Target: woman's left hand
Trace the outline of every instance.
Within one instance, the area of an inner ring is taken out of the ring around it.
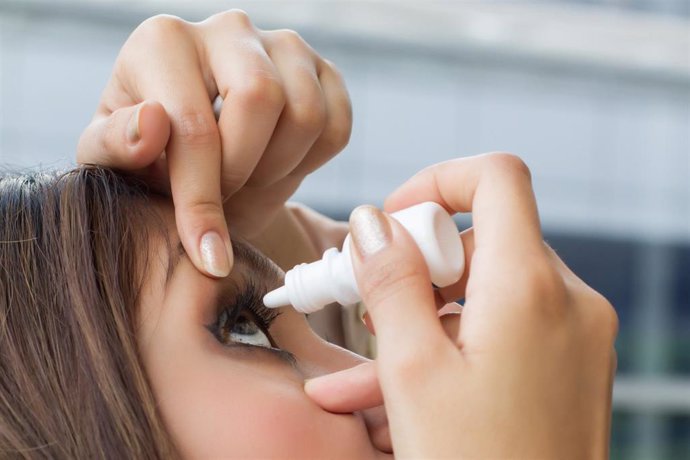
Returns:
[[[352,260],[357,283],[376,330],[377,361],[309,380],[304,390],[320,407],[336,412],[350,412],[385,402],[395,454],[407,458],[607,458],[610,427],[612,385],[616,364],[614,343],[619,321],[611,304],[574,274],[543,240],[530,172],[522,160],[512,154],[496,153],[444,162],[422,170],[387,199],[387,210],[394,211],[425,201],[437,202],[450,212],[472,212],[473,227],[459,235],[465,251],[466,272],[457,283],[433,291],[428,268],[417,246],[401,224],[372,207],[362,207],[351,214]],[[461,322],[458,315],[438,317],[439,302],[465,298]]]
[[[254,237],[264,230],[307,174],[313,171],[342,149],[348,143],[352,122],[351,104],[343,79],[332,63],[322,58],[296,33],[290,30],[263,31],[255,28],[244,11],[233,10],[215,15],[200,23],[190,23],[171,16],[156,16],[144,22],[134,31],[122,48],[93,120],[80,139],[77,155],[79,163],[93,163],[125,170],[141,176],[154,188],[172,194],[180,238],[190,258],[201,271],[212,276],[225,276],[231,270],[232,258],[228,226],[244,237]],[[211,104],[218,94],[224,99],[217,122]]]

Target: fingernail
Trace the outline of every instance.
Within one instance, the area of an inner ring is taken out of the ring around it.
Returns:
[[[375,254],[390,244],[391,240],[391,230],[388,222],[382,212],[375,207],[366,205],[357,208],[351,213],[350,220],[351,237],[356,248],[362,257],[366,257]]]
[[[303,387],[304,391],[308,393],[311,390],[309,389],[313,389],[313,378],[308,378],[304,380]]]
[[[139,141],[140,137],[140,130],[139,126],[140,114],[143,105],[139,105],[139,106],[131,118],[128,124],[127,131],[127,141],[133,144]]]
[[[200,246],[202,261],[204,267],[209,274],[218,277],[225,277],[229,275],[230,269],[230,263],[224,242],[218,233],[211,231],[203,235]]]
[[[322,376],[317,376],[305,379],[303,384],[303,388],[306,393],[311,393],[316,389],[318,392],[318,388],[326,386],[327,388],[328,377]],[[324,377],[326,383],[324,385]]]
[[[375,332],[373,324],[371,321],[370,315],[366,312],[362,315],[361,320],[364,325],[371,334],[374,334]]]

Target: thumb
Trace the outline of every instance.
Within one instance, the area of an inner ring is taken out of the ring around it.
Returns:
[[[344,370],[307,380],[304,386],[306,394],[315,402],[324,409],[336,413],[349,413],[382,405],[383,400],[376,372],[375,362],[367,362]]]
[[[438,318],[436,304],[427,266],[417,246],[402,225],[372,206],[361,206],[354,210],[350,218],[353,268],[361,296],[376,330],[377,344],[377,359],[385,392],[384,374],[390,366],[401,367],[411,370],[411,363],[429,364],[435,360],[430,359],[442,346],[447,348],[451,345]]]
[[[77,162],[82,163],[91,163],[130,171],[141,169],[154,163],[160,156],[164,150],[170,135],[170,121],[164,108],[160,103],[152,101],[145,101],[139,104],[118,109],[108,115],[95,118],[82,134],[77,149]]]

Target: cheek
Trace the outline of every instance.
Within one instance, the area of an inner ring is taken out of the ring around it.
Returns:
[[[250,362],[234,360],[224,355],[195,355],[191,353],[177,355],[175,370],[166,377],[153,382],[165,422],[176,444],[185,458],[321,458],[326,457],[363,458],[374,454],[362,420],[353,414],[332,414],[319,409],[303,392],[302,381],[287,364],[271,362],[258,357]]]

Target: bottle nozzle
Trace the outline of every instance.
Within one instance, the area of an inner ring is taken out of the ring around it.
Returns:
[[[263,298],[263,302],[266,307],[271,308],[276,308],[290,304],[287,288],[286,286],[282,286],[272,291],[267,293]]]

